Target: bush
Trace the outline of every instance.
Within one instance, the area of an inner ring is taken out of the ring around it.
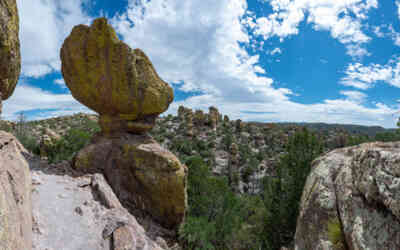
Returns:
[[[212,175],[208,167],[199,156],[188,157],[185,163],[188,167],[189,171],[188,180],[188,201],[189,207],[186,222],[182,226],[179,232],[180,238],[185,249],[232,249],[231,246],[237,237],[235,235],[243,228],[244,218],[243,214],[249,213],[245,205],[246,203],[231,191],[226,178],[216,177]]]
[[[66,135],[59,140],[54,143],[55,144],[50,145],[46,152],[50,163],[56,163],[65,160],[70,160],[76,152],[77,152],[81,149],[88,144],[92,136],[91,134],[82,130],[76,129],[71,129],[67,131]]]

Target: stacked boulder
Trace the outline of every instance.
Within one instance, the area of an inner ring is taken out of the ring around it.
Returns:
[[[241,119],[237,119],[235,122],[235,124],[236,132],[240,132],[244,130],[245,124]]]
[[[155,125],[155,119],[166,110],[173,99],[173,89],[159,77],[147,56],[139,49],[132,50],[129,46],[119,40],[114,30],[103,17],[95,20],[91,26],[79,25],[75,27],[65,41],[61,50],[62,72],[67,85],[70,89],[72,94],[78,101],[99,113],[99,120],[101,131],[88,146],[81,150],[74,159],[73,166],[78,170],[89,173],[102,172],[120,200],[126,205],[145,212],[166,228],[177,229],[184,219],[186,207],[186,189],[187,169],[172,153],[162,147],[146,133]]]
[[[209,123],[212,129],[215,130],[216,130],[217,127],[220,120],[220,116],[219,112],[217,108],[213,106],[212,106],[210,107],[209,108],[209,113],[208,117],[209,119]]]
[[[194,133],[193,127],[194,129],[193,120],[193,111],[191,109],[187,109],[186,113],[185,114],[186,131],[186,135],[190,137],[191,137],[195,134]]]
[[[19,42],[19,20],[16,0],[0,0],[0,114],[2,109],[2,100],[6,100],[12,95],[17,83],[21,69],[20,43]]]
[[[194,116],[194,125],[195,123],[196,127],[200,127],[204,125],[205,123],[205,122],[206,117],[203,111],[201,110],[196,110]]]

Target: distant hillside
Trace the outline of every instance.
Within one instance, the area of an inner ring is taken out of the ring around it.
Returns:
[[[291,126],[293,125],[304,126],[312,130],[318,131],[320,132],[336,130],[340,131],[344,131],[352,135],[366,135],[370,137],[374,137],[379,133],[388,132],[392,132],[396,129],[386,129],[380,126],[368,126],[348,124],[338,124],[318,123],[278,123],[284,126]]]

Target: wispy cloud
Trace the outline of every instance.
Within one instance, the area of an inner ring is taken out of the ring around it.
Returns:
[[[359,63],[350,64],[347,68],[345,72],[346,76],[340,80],[343,85],[350,86],[360,89],[367,89],[373,87],[376,82],[381,81],[396,87],[400,88],[400,63],[398,58],[394,60],[390,60],[386,65],[372,64],[365,66]]]
[[[261,35],[266,40],[273,36],[277,36],[283,39],[289,36],[299,34],[298,26],[305,18],[308,12],[307,23],[312,24],[315,30],[325,30],[330,31],[332,37],[339,40],[342,44],[347,44],[348,54],[358,58],[370,54],[361,45],[371,40],[362,30],[363,22],[367,17],[368,11],[372,8],[377,8],[379,3],[375,0],[368,0],[364,2],[357,0],[296,0],[292,1],[282,0],[273,0],[269,2],[273,9],[273,13],[267,16],[263,17],[248,19],[247,22],[249,28],[254,30],[255,34]]]

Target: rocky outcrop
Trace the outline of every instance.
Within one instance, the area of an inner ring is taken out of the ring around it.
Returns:
[[[194,132],[193,127],[194,129],[193,120],[193,111],[190,109],[189,108],[185,114],[186,131],[186,135],[190,137],[194,135]]]
[[[376,142],[332,151],[314,161],[311,173],[308,178],[303,192],[295,239],[295,249],[299,250],[308,249],[368,249],[372,250],[385,249],[400,249],[400,143],[382,143]]]
[[[236,132],[242,132],[245,126],[245,124],[242,120],[238,119],[235,121],[235,126]]]
[[[205,121],[205,115],[203,111],[201,110],[196,110],[194,114],[194,124],[199,127],[204,125]]]
[[[28,153],[15,137],[3,131],[0,131],[0,249],[9,250],[22,250],[31,249],[32,241],[32,224],[31,201],[31,178],[28,164],[23,155]]]
[[[34,187],[32,192],[33,208],[33,250],[56,249],[74,250],[81,249],[112,250],[137,250],[141,249],[156,250],[168,249],[158,245],[136,220],[121,204],[104,178],[101,174],[78,176],[72,176],[67,167],[62,167],[63,174],[57,173],[57,167],[48,168],[43,167],[32,170],[32,182]]]
[[[148,131],[155,125],[155,118],[166,110],[173,99],[173,89],[166,83],[160,79],[148,57],[139,49],[132,50],[128,45],[119,40],[114,30],[107,22],[106,18],[100,18],[95,20],[91,26],[81,25],[75,26],[63,45],[61,51],[62,71],[66,84],[75,98],[83,104],[100,114],[100,125],[104,134],[122,131],[141,133]]]
[[[19,20],[16,0],[0,0],[0,112],[1,114],[2,101],[7,99],[10,97],[14,90],[18,80],[21,68],[20,44],[19,41]]]
[[[209,123],[211,127],[212,127],[215,131],[217,127],[220,120],[220,116],[219,112],[217,108],[213,106],[212,105],[209,109]]]
[[[102,134],[95,138],[92,143],[78,153],[73,164],[75,169],[88,173],[99,172],[103,173],[118,197],[124,204],[149,213],[155,220],[167,228],[176,230],[184,219],[186,207],[186,181],[187,173],[186,169],[173,154],[163,148],[149,136],[144,133],[154,126],[156,117],[167,109],[173,98],[173,92],[170,86],[159,78],[152,64],[145,54],[139,49],[132,50],[125,44],[119,40],[115,32],[104,17],[95,20],[90,27],[83,25],[76,26],[64,43],[61,51],[62,71],[67,85],[76,99],[100,114],[99,123],[102,129]],[[121,232],[121,238],[125,232]]]
[[[160,145],[149,136],[145,135],[124,134],[114,138],[97,137],[93,143],[89,145],[79,152],[75,159],[74,164],[75,169],[85,172],[103,172],[119,199],[151,214],[155,220],[170,229],[176,229],[182,222],[184,218],[187,201],[186,200],[186,182],[187,170],[173,154],[167,150],[163,149]]]

